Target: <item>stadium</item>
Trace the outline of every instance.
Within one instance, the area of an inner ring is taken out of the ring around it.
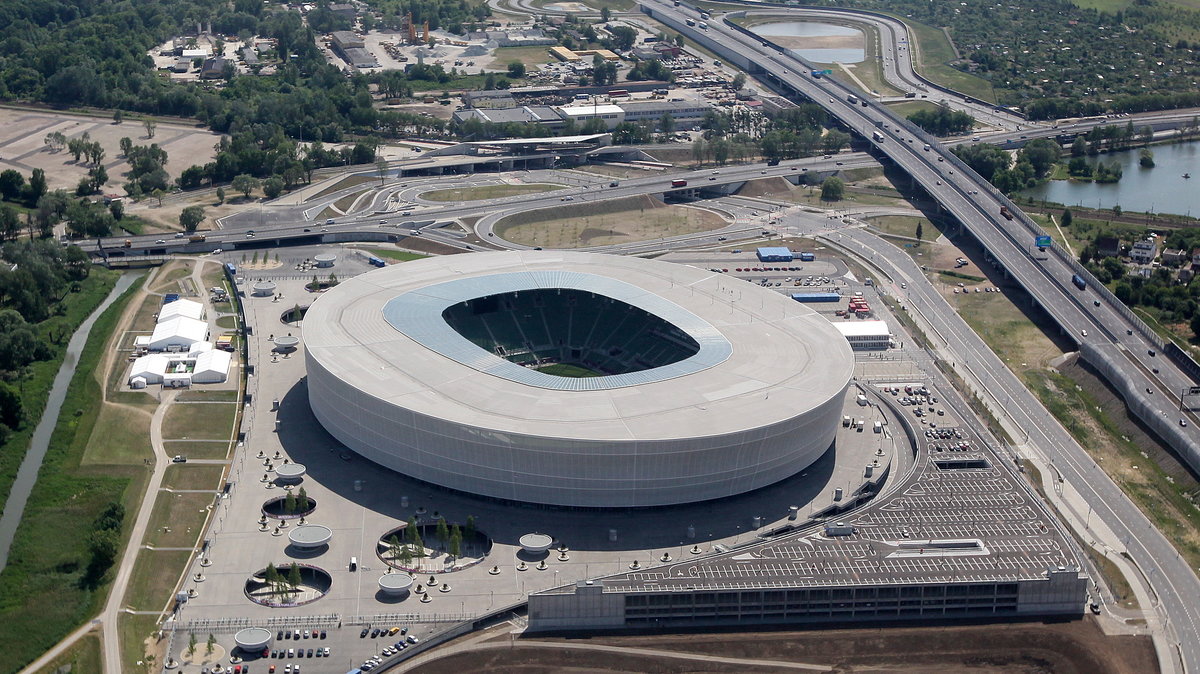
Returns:
[[[414,478],[459,491],[506,500],[575,507],[626,508],[670,505],[722,498],[763,487],[798,473],[831,449],[854,363],[846,340],[815,311],[780,294],[705,269],[635,258],[559,251],[512,251],[427,258],[370,272],[345,281],[313,302],[304,320],[308,397],[314,416],[339,441],[367,459]]]

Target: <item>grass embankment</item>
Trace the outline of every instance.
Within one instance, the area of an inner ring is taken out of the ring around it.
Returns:
[[[923,100],[913,100],[886,105],[890,110],[899,117],[905,118],[917,112],[924,111],[935,111],[939,108],[936,104]]]
[[[163,422],[162,434],[164,438],[180,440],[185,439],[194,439],[219,441],[228,439],[233,421],[237,411],[237,405],[233,403],[201,402],[184,402],[176,401],[167,412]]]
[[[98,611],[109,591],[110,573],[99,575],[88,566],[92,556],[88,540],[94,520],[112,503],[122,504],[127,512],[133,512],[148,470],[142,465],[84,465],[82,461],[101,407],[101,385],[95,373],[120,315],[138,287],[136,283],[97,319],[73,376],[44,462],[13,543],[8,566],[0,576],[0,644],[0,672],[20,669]],[[126,517],[121,536],[123,546],[130,518]]]
[[[1145,450],[1153,440],[1140,433],[1132,422],[1120,424],[1117,416],[1124,414],[1124,403],[1093,376],[1073,367],[1065,369],[1071,376],[1045,366],[1064,351],[1046,335],[1057,330],[1050,320],[1039,312],[1032,318],[1025,314],[1003,293],[972,294],[956,297],[958,311],[967,322],[1018,376],[1052,414],[1090,454],[1105,471],[1174,544],[1193,566],[1200,566],[1200,515],[1189,493],[1196,488],[1195,482],[1185,474],[1171,475]]]
[[[872,227],[887,235],[916,239],[918,224],[921,229],[920,241],[935,241],[942,233],[928,219],[914,216],[881,216],[869,220]]]
[[[918,73],[933,82],[948,88],[994,104],[996,97],[991,82],[956,69],[947,64],[955,60],[954,48],[945,34],[939,29],[899,16],[892,15],[907,25],[917,42],[914,61],[914,67]]]
[[[12,382],[20,391],[26,420],[0,447],[0,510],[7,500],[19,466],[28,450],[32,434],[44,410],[51,385],[61,365],[67,342],[78,327],[111,290],[120,273],[96,267],[81,283],[79,292],[70,293],[60,304],[64,312],[35,325],[37,336],[52,349],[53,355],[49,360],[33,362],[22,379]]]
[[[579,204],[566,204],[562,207],[534,210],[508,216],[496,224],[496,236],[524,245],[550,248],[573,248],[605,245],[671,237],[721,228],[728,224],[718,214],[702,209],[666,204],[651,197],[642,196]]]
[[[565,186],[548,184],[495,184],[461,188],[445,189],[422,193],[421,198],[439,202],[452,202],[495,199],[513,196],[546,192],[565,189]]]
[[[368,250],[374,255],[381,258],[395,260],[403,262],[430,257],[427,255],[392,249],[372,248]]]
[[[102,649],[99,630],[95,630],[81,638],[70,648],[64,653],[41,669],[37,670],[37,674],[55,674],[99,672],[103,671],[102,656]]]

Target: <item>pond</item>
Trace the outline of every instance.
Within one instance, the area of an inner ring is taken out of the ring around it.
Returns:
[[[860,30],[845,26],[825,23],[792,21],[763,24],[751,28],[754,32],[775,42],[789,49],[798,56],[806,60],[819,63],[858,63],[865,60],[864,34]]]
[[[1021,195],[1071,206],[1078,205],[1090,208],[1112,208],[1115,204],[1127,211],[1169,213],[1181,215],[1200,214],[1200,145],[1195,141],[1174,144],[1151,146],[1156,166],[1150,169],[1139,167],[1139,149],[1107,153],[1088,158],[1089,162],[1119,163],[1123,170],[1123,178],[1117,183],[1096,183],[1073,181],[1051,181],[1021,193]],[[1191,174],[1191,179],[1184,178],[1184,174]]]

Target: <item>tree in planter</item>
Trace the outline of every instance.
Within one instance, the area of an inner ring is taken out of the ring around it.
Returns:
[[[290,567],[288,575],[288,584],[293,592],[298,591],[302,581],[299,565],[293,562]]]
[[[444,548],[449,539],[449,529],[445,520],[444,517],[440,517],[437,522],[436,526],[435,537],[440,547]]]
[[[452,557],[457,558],[461,556],[462,548],[462,532],[459,526],[455,524],[451,531],[449,541],[449,553]]]
[[[401,547],[399,554],[399,564],[406,567],[411,564],[413,559],[410,547],[406,544]]]
[[[264,578],[272,594],[277,594],[280,590],[280,583],[281,577],[274,564],[270,562],[264,574]]]
[[[284,502],[284,512],[287,514],[294,514],[297,508],[297,503],[296,496],[290,492],[286,496]]]
[[[465,536],[469,539],[474,538],[477,530],[476,519],[473,515],[469,515],[466,520],[465,531]]]
[[[297,323],[301,320],[302,316],[300,305],[296,304],[293,308],[291,312],[291,322],[295,322]]]
[[[311,290],[316,291],[320,289],[320,285],[318,277],[314,274],[311,284]]]
[[[411,545],[417,541],[419,537],[419,531],[418,533],[415,517],[411,517],[406,523],[405,531],[404,529],[406,543]]]
[[[426,557],[425,546],[419,532],[415,534],[411,545],[414,551],[414,556],[420,559]]]
[[[194,656],[197,646],[197,639],[195,634],[191,633],[189,637],[189,642],[187,650],[187,654],[189,659]]]
[[[388,556],[394,561],[399,559],[401,546],[398,536],[393,535],[387,540],[388,548]]]
[[[214,650],[216,642],[215,636],[210,633],[207,640],[206,645],[206,654],[211,655]]]
[[[308,499],[307,494],[304,488],[300,487],[297,494],[297,504],[298,510],[307,510],[308,506]]]

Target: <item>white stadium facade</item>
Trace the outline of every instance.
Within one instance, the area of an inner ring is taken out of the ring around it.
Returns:
[[[723,498],[775,483],[808,467],[832,446],[853,368],[853,357],[844,337],[815,311],[789,298],[709,270],[645,259],[558,251],[513,251],[436,257],[381,269],[349,279],[315,301],[304,318],[309,402],[316,417],[335,438],[368,459],[406,475],[455,490],[507,500],[567,506],[612,508],[659,506]]]

